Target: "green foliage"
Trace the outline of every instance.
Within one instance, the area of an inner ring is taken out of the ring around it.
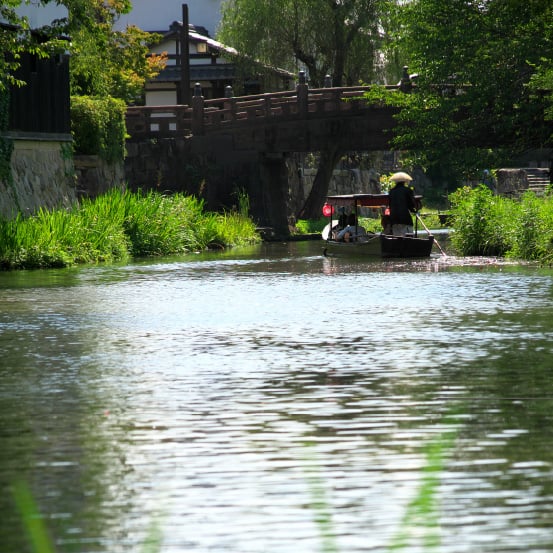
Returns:
[[[553,197],[538,198],[532,192],[527,192],[522,197],[515,215],[514,226],[518,230],[510,250],[506,253],[509,257],[520,258],[528,260],[536,260],[549,263],[553,262]]]
[[[10,86],[23,87],[26,83],[17,77],[17,71],[20,65],[21,55],[25,53],[31,54],[39,58],[43,58],[64,52],[67,47],[67,40],[60,38],[59,29],[55,26],[46,26],[41,28],[39,33],[32,33],[27,17],[20,17],[15,11],[25,0],[3,0],[0,4],[0,21],[8,25],[0,27],[0,50],[3,54],[0,58],[0,92],[7,90]],[[42,0],[41,3],[47,4],[49,0]],[[26,0],[25,3],[30,3]]]
[[[252,243],[252,236],[257,236],[254,222],[249,218],[238,212],[231,211],[222,213],[214,215],[215,220],[213,224],[215,233],[214,237],[209,242],[210,245],[218,245],[220,248],[226,245],[235,246],[244,246]]]
[[[445,431],[436,438],[424,445],[423,450],[425,457],[425,465],[423,466],[421,482],[417,493],[408,505],[399,531],[389,546],[388,551],[401,551],[411,546],[413,541],[418,540],[425,547],[421,550],[428,552],[435,549],[440,545],[439,524],[439,492],[440,478],[444,470],[447,456],[454,447],[457,436],[456,430]]]
[[[4,0],[0,5],[0,20],[18,28],[17,33],[12,29],[0,27],[0,47],[5,56],[0,56],[0,92],[11,85],[22,86],[26,84],[15,77],[21,54],[25,52],[42,57],[65,51],[69,47],[71,53],[70,76],[72,95],[113,96],[129,103],[140,100],[145,81],[158,73],[166,63],[166,55],[148,56],[148,45],[160,37],[131,26],[123,31],[113,31],[113,25],[120,15],[128,12],[132,9],[131,0],[41,0],[41,4],[54,3],[67,7],[69,17],[55,20],[51,25],[40,28],[40,37],[31,34],[28,21],[18,16],[15,10],[24,0]],[[71,43],[59,37],[71,36]]]
[[[54,553],[55,550],[45,525],[44,520],[39,511],[33,496],[26,482],[22,481],[17,481],[12,488],[12,494],[32,547],[32,551],[36,553]]]
[[[160,36],[145,32],[131,25],[124,31],[112,31],[111,26],[106,25],[91,29],[83,26],[74,30],[72,37],[73,44],[71,62],[71,90],[73,95],[110,96],[122,99],[128,104],[140,101],[146,80],[155,76],[166,64],[166,55],[148,56],[148,44],[157,40]]]
[[[110,96],[121,99],[128,103],[133,102],[140,98],[145,80],[154,75],[159,67],[148,58],[148,42],[155,37],[132,26],[123,31],[113,31],[113,25],[121,15],[129,12],[132,7],[130,0],[54,0],[67,7],[70,17],[55,22],[55,32],[71,36],[71,54],[70,77],[72,95],[105,97]]]
[[[355,85],[362,80],[376,82],[380,65],[377,51],[383,40],[382,28],[385,23],[388,6],[394,2],[383,0],[284,0],[277,2],[273,0],[227,0],[222,6],[222,19],[217,38],[248,56],[271,66],[282,67],[292,71],[297,70],[298,64],[307,68],[310,84],[315,87],[323,85],[326,73],[332,75],[334,86]]]
[[[529,83],[529,91],[537,98],[543,98],[545,103],[544,114],[545,119],[550,121],[553,120],[553,59],[541,58],[540,62],[540,66],[534,66],[536,71],[532,76]],[[550,30],[551,35],[553,35],[553,25]]]
[[[296,222],[295,227],[298,235],[304,234],[321,233],[325,227],[329,222],[329,217],[321,217],[317,219],[301,219]],[[367,232],[380,233],[382,229],[380,217],[359,217],[358,222]]]
[[[0,4],[0,20],[19,29],[18,35],[11,29],[0,26],[0,51],[4,54],[0,56],[0,93],[5,92],[11,85],[21,86],[21,81],[16,78],[15,74],[19,66],[19,59],[22,53],[25,49],[25,43],[23,38],[28,31],[28,26],[27,22],[16,14],[15,9],[20,4],[20,0],[3,0]]]
[[[467,188],[459,189],[450,196],[455,231],[451,238],[453,247],[462,255],[494,255],[527,260],[536,260],[549,263],[553,260],[553,197],[549,196],[541,198],[528,191],[518,200],[495,195],[485,185],[474,189]]]
[[[329,222],[329,219],[326,217],[321,217],[318,219],[301,219],[296,221],[295,227],[298,233],[301,234],[320,233]]]
[[[125,106],[124,101],[109,97],[104,98],[83,96],[76,96],[71,98],[71,115],[72,131],[75,143],[75,152],[79,154],[98,155],[103,159],[109,162],[123,161],[125,154],[125,139],[126,135],[125,116]]]
[[[406,108],[412,107],[415,102],[416,97],[412,95],[404,93],[396,89],[391,90],[382,85],[372,85],[370,89],[363,94],[363,99],[369,104],[378,107],[389,106],[393,107]]]
[[[35,499],[28,485],[25,481],[21,480],[15,483],[12,487],[12,495],[24,528],[27,534],[31,548],[32,553],[55,553],[56,549],[53,540],[50,536],[42,515],[39,510]],[[153,518],[149,526],[145,540],[141,549],[142,553],[158,553],[161,549],[163,538],[159,522],[157,518]]]
[[[495,196],[487,187],[483,186],[473,189],[466,187],[458,190],[450,195],[450,199],[455,231],[452,237],[452,245],[463,255],[487,255],[504,256],[511,246],[512,228],[512,213],[514,206],[514,202],[501,196]]]
[[[550,0],[537,0],[525,3],[490,0],[486,2],[467,2],[463,0],[416,0],[402,4],[401,21],[397,34],[403,52],[409,56],[405,61],[412,72],[418,72],[416,101],[410,109],[402,112],[400,132],[395,144],[398,148],[417,151],[421,164],[426,168],[437,165],[447,166],[459,179],[474,170],[498,166],[508,161],[518,152],[543,145],[550,137],[551,131],[543,116],[548,96],[536,93],[536,87],[529,86],[533,77],[547,61],[553,59],[553,13]]]
[[[24,218],[20,215],[14,220],[0,220],[0,268],[7,269],[62,267],[84,263],[124,261],[134,257],[176,254],[199,250],[214,246],[223,247],[252,243],[260,241],[253,222],[237,212],[220,214],[205,213],[202,200],[178,194],[166,196],[153,192],[135,194],[114,189],[106,194],[95,199],[85,199],[71,210],[40,211],[29,218]]]
[[[181,253],[197,248],[202,249],[208,244],[200,244],[196,237],[197,227],[201,226],[201,221],[203,213],[203,202],[193,197],[188,197],[180,195],[166,196],[153,192],[148,193],[126,194],[120,197],[125,206],[126,217],[124,225],[126,233],[130,237],[132,255],[137,257],[161,255],[166,252]]]

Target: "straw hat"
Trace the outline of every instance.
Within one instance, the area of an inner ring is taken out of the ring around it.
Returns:
[[[411,176],[408,174],[404,172],[395,172],[390,178],[391,181],[396,182],[408,182],[413,180]]]

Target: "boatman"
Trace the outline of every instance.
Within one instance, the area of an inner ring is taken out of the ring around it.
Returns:
[[[416,203],[414,193],[408,184],[412,179],[406,172],[399,172],[393,174],[389,179],[395,183],[395,185],[389,192],[390,222],[392,226],[392,232],[394,236],[403,236],[407,234],[413,233],[413,220],[411,214],[416,212]]]

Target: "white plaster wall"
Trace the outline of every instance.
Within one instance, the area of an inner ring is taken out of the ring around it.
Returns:
[[[189,23],[205,27],[213,38],[220,20],[220,8],[223,0],[132,0],[133,8],[129,14],[123,15],[115,25],[115,29],[122,30],[128,25],[134,25],[146,31],[167,31],[172,21],[182,21],[182,4],[188,4]]]
[[[146,96],[146,105],[149,106],[177,105],[177,93],[176,89],[172,91],[147,91]],[[156,116],[160,116],[157,113]]]

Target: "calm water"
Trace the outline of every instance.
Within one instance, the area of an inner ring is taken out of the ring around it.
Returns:
[[[351,262],[321,257],[318,243],[300,243],[128,265],[58,271],[0,274],[0,552],[31,552],[10,490],[16,481],[27,481],[58,552],[268,553],[361,552],[553,552],[553,270],[459,259],[394,262]]]

